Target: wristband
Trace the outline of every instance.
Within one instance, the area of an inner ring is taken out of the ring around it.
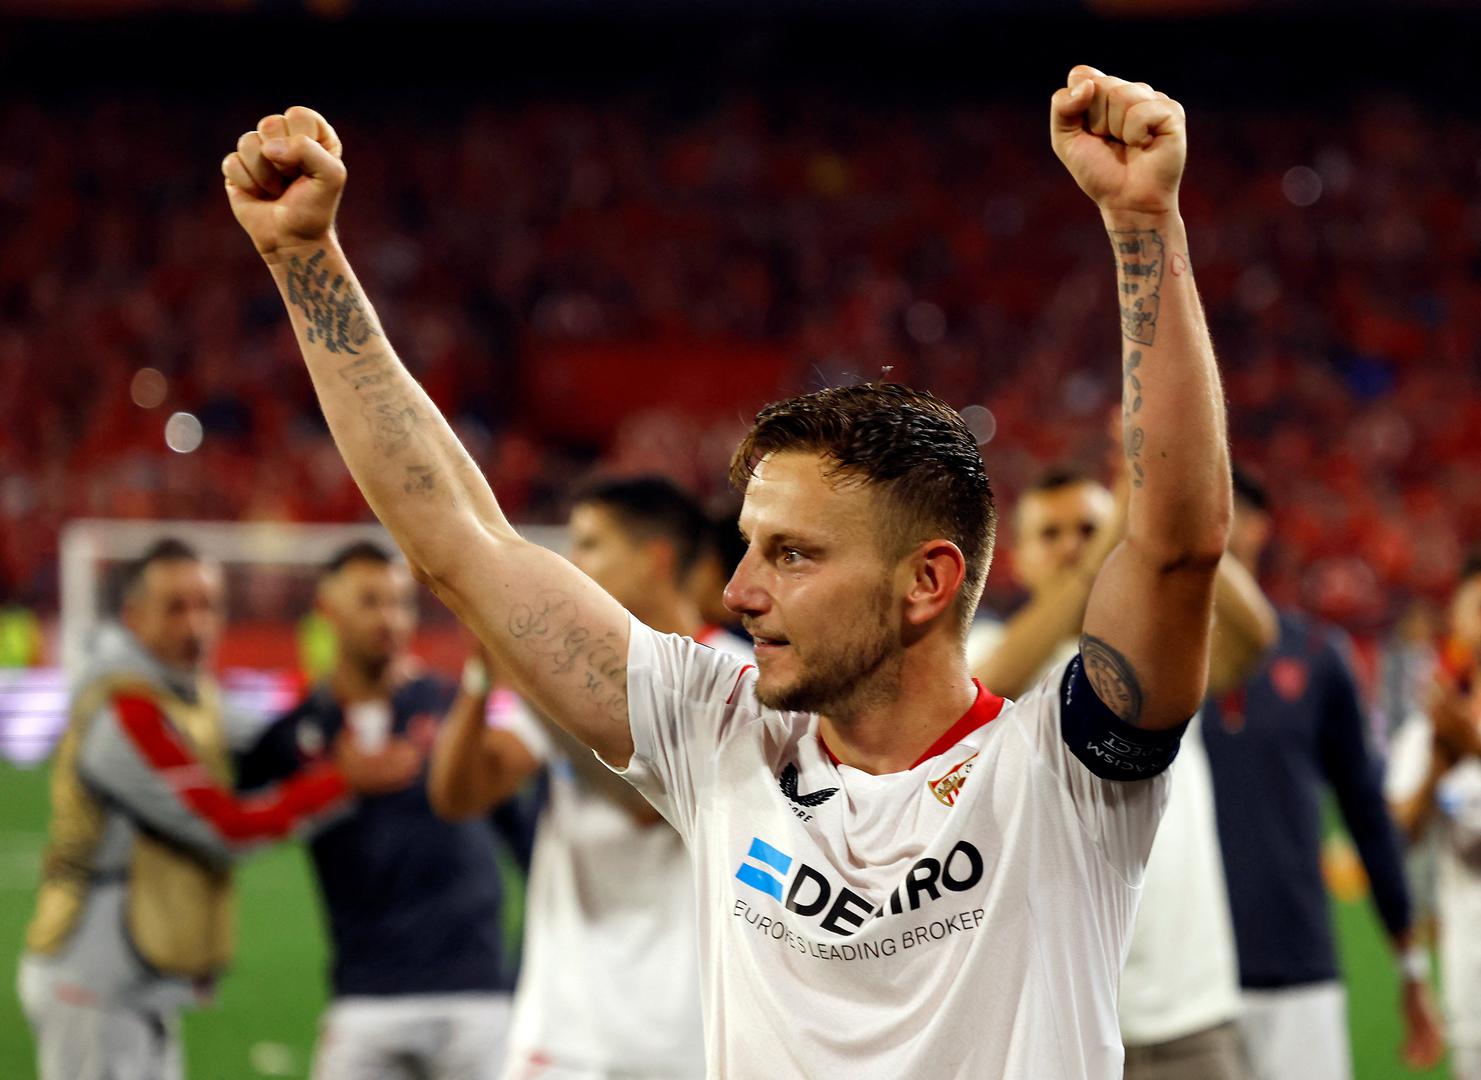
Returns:
[[[475,657],[470,657],[464,662],[460,682],[461,688],[465,694],[475,697],[486,697],[491,690],[491,681],[486,668],[482,661]]]
[[[1399,967],[1405,981],[1427,983],[1431,975],[1431,959],[1427,950],[1421,945],[1410,945],[1399,956]]]

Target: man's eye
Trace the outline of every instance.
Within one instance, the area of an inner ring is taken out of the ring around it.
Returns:
[[[784,565],[794,565],[801,561],[803,557],[801,553],[794,549],[783,549],[781,560]]]

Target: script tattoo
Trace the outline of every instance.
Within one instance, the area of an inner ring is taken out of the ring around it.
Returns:
[[[563,592],[548,590],[537,595],[532,603],[515,605],[509,614],[508,628],[512,637],[525,644],[548,674],[555,676],[573,676],[602,713],[616,719],[626,719],[628,706],[626,659],[618,634],[612,630],[595,636],[587,626],[579,625],[577,605]]]
[[[1154,343],[1164,262],[1164,243],[1157,230],[1110,230],[1109,235],[1115,249],[1118,267],[1119,296],[1123,337],[1148,346]]]
[[[420,419],[397,365],[389,358],[377,355],[363,357],[340,369],[338,374],[347,381],[362,401],[362,414],[371,426],[375,445],[387,457],[398,455],[410,442]],[[408,470],[406,489],[409,494],[418,489],[424,493],[433,490],[433,472],[428,466],[410,466]]]
[[[1132,350],[1124,361],[1123,420],[1124,446],[1126,457],[1132,471],[1132,484],[1141,488],[1146,474],[1140,458],[1146,436],[1138,418],[1143,403],[1141,378],[1138,372],[1142,358],[1141,350]]]
[[[1134,724],[1138,722],[1142,712],[1143,694],[1133,668],[1123,655],[1103,640],[1089,634],[1083,634],[1080,643],[1080,650],[1087,678],[1104,704],[1123,721]]]
[[[329,271],[320,267],[327,252],[322,248],[306,261],[294,256],[290,259],[287,279],[288,303],[303,312],[308,323],[305,336],[308,344],[319,344],[330,352],[355,355],[371,336],[379,336],[379,331],[368,314],[364,303],[344,275],[336,274],[331,278]]]

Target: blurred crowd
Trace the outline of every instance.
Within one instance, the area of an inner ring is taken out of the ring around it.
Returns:
[[[553,431],[529,375],[554,349],[602,343],[669,343],[704,367],[731,363],[735,346],[763,345],[785,356],[785,376],[758,389],[758,399],[888,371],[971,411],[1000,499],[1008,501],[1049,462],[1105,460],[1121,373],[1111,258],[1095,213],[1050,154],[1040,110],[1005,105],[868,107],[821,99],[771,103],[748,95],[682,107],[635,95],[622,101],[465,106],[432,112],[398,103],[335,116],[352,170],[341,230],[394,343],[473,448],[515,521],[559,520],[565,495],[587,471],[664,468],[711,499],[724,497],[724,465],[744,415],[700,415],[666,404],[663,386],[639,385],[612,410],[635,410],[598,437]],[[1279,525],[1265,583],[1276,603],[1300,604],[1363,635],[1390,625],[1419,598],[1442,595],[1481,526],[1481,125],[1374,98],[1330,115],[1196,110],[1183,209],[1226,380],[1235,456],[1272,486]],[[0,597],[45,610],[55,605],[58,528],[74,516],[347,521],[369,516],[321,422],[273,285],[228,213],[215,163],[272,102],[221,104],[138,98],[107,105],[9,104],[0,113]],[[179,410],[198,418],[204,436],[190,453],[168,448],[165,420]],[[1005,601],[1013,584],[996,569],[989,602]]]

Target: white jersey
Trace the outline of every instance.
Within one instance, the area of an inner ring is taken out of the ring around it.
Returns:
[[[1211,772],[1200,728],[1201,718],[1195,717],[1185,735],[1177,761],[1169,769],[1171,780],[1166,810],[1147,864],[1141,908],[1131,938],[1121,984],[1120,1014],[1123,1037],[1127,1045],[1144,1046],[1175,1040],[1239,1018],[1242,1010],[1238,960],[1218,832]]]
[[[1099,779],[1069,750],[1060,723],[1103,708],[1085,681],[1058,670],[1014,706],[981,691],[971,710],[910,770],[876,776],[836,763],[820,740],[817,716],[767,710],[755,697],[755,672],[746,663],[633,624],[629,656],[629,710],[636,755],[625,773],[676,828],[690,846],[697,886],[708,1065],[710,1077],[959,1077],[1108,1080],[1122,1076],[1116,988],[1146,860],[1168,790],[1165,775],[1126,783]],[[1080,751],[1117,758],[1111,743],[1097,740]],[[1062,705],[1062,685],[1077,695]]]
[[[1443,994],[1452,1044],[1481,1049],[1481,936],[1476,929],[1481,926],[1481,760],[1467,757],[1449,770],[1436,788],[1436,802],[1440,844],[1436,882]],[[1431,768],[1433,729],[1429,717],[1416,713],[1402,724],[1392,740],[1385,787],[1391,803],[1408,799],[1421,787]]]
[[[642,825],[608,799],[581,786],[539,722],[516,697],[495,708],[491,722],[512,731],[551,771],[550,798],[538,824],[527,893],[523,958],[510,1035],[509,1077],[541,1074],[546,1067],[574,1074],[693,1078],[705,1075],[695,903],[689,859],[680,836],[665,824]],[[711,648],[749,660],[752,654],[746,642],[724,631],[710,630],[697,639]]]
[[[1238,960],[1218,832],[1211,773],[1197,718],[1190,725],[1171,773],[1167,806],[1147,863],[1138,917],[1129,940],[1126,962],[1121,975],[1119,1010],[1122,1039],[1130,1046],[1149,1046],[1185,1037],[1238,1018],[1241,1011]],[[1004,623],[979,619],[973,626],[968,641],[969,664],[975,671],[1000,647],[1007,630]],[[1077,652],[1077,639],[1069,637],[1054,650],[1038,680],[1063,667]]]

